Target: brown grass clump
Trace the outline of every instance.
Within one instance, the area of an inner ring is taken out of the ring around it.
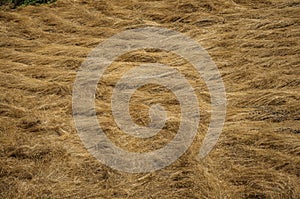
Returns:
[[[291,198],[295,199],[300,197],[300,105],[299,101],[300,51],[300,0],[259,0],[172,1],[127,0],[125,1],[60,0],[52,4],[19,8],[12,10],[3,6],[0,11],[0,179],[0,198]],[[96,96],[97,114],[100,123],[108,136],[119,146],[131,151],[147,151],[159,148],[172,139],[179,125],[178,101],[171,92],[157,85],[150,85],[140,88],[133,97],[130,104],[133,120],[140,125],[149,123],[148,111],[151,104],[161,100],[172,119],[167,122],[163,132],[148,140],[136,139],[126,135],[118,129],[111,114],[110,102],[111,92],[119,78],[129,69],[142,63],[157,62],[168,64],[183,73],[196,91],[200,106],[201,118],[198,134],[193,144],[186,153],[173,164],[161,170],[145,174],[131,174],[119,172],[100,163],[88,153],[76,132],[72,116],[72,90],[77,70],[88,54],[98,43],[123,30],[151,25],[168,28],[182,32],[200,43],[209,53],[221,72],[226,89],[228,101],[226,121],[223,131],[218,143],[208,157],[202,160],[197,159],[197,153],[208,127],[210,115],[210,97],[204,82],[186,61],[170,53],[159,51],[136,51],[121,56],[108,69],[99,83]]]

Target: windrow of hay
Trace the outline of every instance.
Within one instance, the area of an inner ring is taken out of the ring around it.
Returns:
[[[60,0],[48,5],[22,7],[15,9],[0,7],[0,198],[264,198],[300,198],[300,102],[300,57],[300,0],[205,0],[201,1],[193,0],[184,1],[176,0],[128,0],[122,1],[112,0]],[[124,30],[146,26],[159,26],[182,32],[196,41],[206,49],[220,70],[226,89],[228,102],[225,126],[217,144],[211,153],[203,160],[198,159],[197,155],[210,121],[210,97],[205,83],[187,61],[171,53],[151,49],[131,52],[121,56],[109,67],[98,84],[96,96],[96,110],[99,123],[109,138],[117,145],[130,151],[149,151],[162,147],[174,137],[180,123],[180,113],[177,99],[169,90],[157,85],[147,85],[135,92],[131,100],[130,107],[131,116],[136,123],[147,125],[149,121],[148,113],[150,105],[161,102],[171,118],[161,132],[156,136],[147,140],[136,139],[127,135],[118,128],[111,113],[111,93],[119,78],[129,69],[142,63],[165,63],[183,73],[195,90],[200,105],[201,117],[197,136],[188,151],[173,164],[161,170],[145,174],[131,174],[119,172],[104,165],[91,156],[85,148],[76,131],[72,116],[72,91],[77,71],[89,52],[105,39]]]

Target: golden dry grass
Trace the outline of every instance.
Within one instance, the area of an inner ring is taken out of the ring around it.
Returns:
[[[22,7],[14,10],[2,7],[0,11],[0,174],[0,198],[296,198],[300,198],[300,102],[300,56],[300,0],[217,0],[213,1],[149,0],[104,1],[81,0],[60,0],[55,3],[48,5]],[[173,137],[179,125],[178,104],[173,94],[156,85],[150,85],[139,89],[132,98],[131,109],[132,116],[136,123],[145,124],[149,123],[148,113],[149,105],[159,99],[163,102],[171,117],[162,131],[165,132],[147,140],[134,139],[123,134],[117,127],[110,112],[110,95],[118,79],[130,68],[144,62],[157,62],[169,64],[182,72],[196,89],[200,104],[201,114],[200,128],[193,144],[185,154],[173,164],[164,169],[149,174],[131,174],[119,172],[100,163],[87,152],[77,134],[72,117],[72,89],[77,70],[90,51],[100,42],[121,30],[152,25],[168,28],[182,32],[200,43],[209,53],[221,72],[227,93],[228,101],[226,122],[221,136],[214,150],[203,161],[196,158],[200,145],[209,123],[210,98],[205,84],[188,63],[172,54],[159,51],[138,51],[123,55],[109,67],[99,85],[96,100],[99,121],[108,136],[119,146],[132,151],[147,151],[161,147]]]

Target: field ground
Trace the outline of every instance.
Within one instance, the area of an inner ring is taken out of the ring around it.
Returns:
[[[102,1],[82,0],[58,0],[55,4],[21,7],[14,10],[3,6],[0,11],[0,198],[282,198],[299,198],[300,194],[300,78],[300,0],[217,0],[213,1],[149,0]],[[146,124],[150,121],[147,116],[149,105],[157,99],[163,99],[166,110],[173,116],[161,133],[149,140],[137,140],[124,135],[118,129],[110,112],[110,96],[116,82],[126,70],[143,62],[159,62],[168,64],[176,68],[186,76],[197,92],[201,108],[201,118],[199,132],[193,144],[185,154],[173,164],[161,170],[145,174],[132,174],[116,171],[102,164],[90,155],[84,147],[75,129],[72,114],[72,89],[77,70],[90,51],[105,39],[124,30],[148,25],[163,27],[179,31],[199,42],[208,52],[220,70],[226,88],[228,101],[226,121],[221,137],[212,152],[203,161],[196,158],[204,135],[208,127],[210,115],[210,97],[204,82],[185,60],[166,52],[152,51],[137,51],[123,55],[110,66],[99,84],[96,99],[98,120],[108,136],[119,146],[132,151],[147,151],[161,147],[174,136],[180,122],[178,116],[178,104],[172,93],[151,85],[139,89],[135,94],[130,105],[133,119],[140,124]]]

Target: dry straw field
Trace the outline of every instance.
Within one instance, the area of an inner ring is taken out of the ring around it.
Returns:
[[[35,6],[28,6],[12,9],[7,6],[2,6],[0,12],[0,198],[183,198],[257,198],[300,199],[300,59],[300,0],[294,0],[154,0],[127,0],[123,1],[111,0],[59,0],[54,3]],[[226,89],[228,102],[226,120],[220,139],[210,154],[204,159],[198,159],[197,155],[210,120],[210,96],[205,83],[189,63],[174,54],[157,50],[143,50],[131,52],[120,56],[106,71],[103,77],[99,82],[96,97],[96,109],[100,124],[109,138],[117,145],[127,150],[141,152],[154,150],[163,146],[174,137],[180,123],[178,101],[170,91],[158,85],[147,85],[136,91],[130,103],[132,120],[141,125],[149,124],[148,112],[150,104],[158,102],[163,104],[170,117],[165,126],[158,135],[145,140],[130,137],[119,130],[111,113],[110,100],[112,91],[118,80],[127,70],[142,63],[165,63],[179,70],[195,89],[200,104],[201,118],[197,136],[189,149],[176,162],[161,170],[143,174],[133,174],[120,172],[102,164],[89,154],[80,139],[75,128],[72,113],[72,90],[77,70],[90,51],[102,41],[124,30],[146,26],[155,26],[167,28],[181,32],[195,40],[206,49],[220,70]]]

